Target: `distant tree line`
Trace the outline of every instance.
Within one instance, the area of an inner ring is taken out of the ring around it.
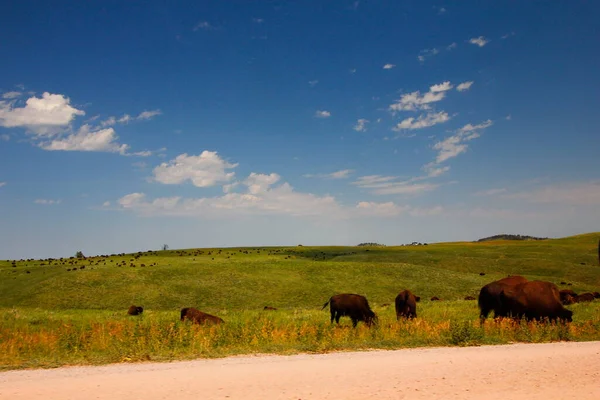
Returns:
[[[377,246],[381,247],[385,247],[385,245],[377,243],[371,242],[364,242],[366,243],[361,243],[356,246],[371,246],[375,247]]]
[[[496,235],[484,238],[477,240],[477,242],[481,242],[497,240],[544,240],[549,239],[546,237],[544,238],[525,235],[503,234],[498,234],[500,235]]]

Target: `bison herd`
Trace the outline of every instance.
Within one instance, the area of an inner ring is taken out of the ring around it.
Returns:
[[[572,322],[573,312],[563,306],[579,302],[592,301],[600,297],[599,292],[577,294],[571,290],[559,290],[557,286],[550,282],[536,280],[530,281],[521,276],[510,276],[490,283],[482,287],[477,300],[480,311],[480,323],[483,324],[491,312],[494,311],[494,318],[500,317],[541,321],[547,320],[553,322]],[[331,324],[334,320],[338,324],[341,317],[346,316],[350,318],[354,328],[361,321],[370,326],[378,323],[378,317],[372,310],[365,296],[345,293],[332,296],[321,308],[325,309],[329,304]],[[395,308],[397,321],[401,318],[411,319],[417,317],[417,304],[421,299],[409,290],[403,290],[395,297]],[[205,313],[195,308],[188,307],[181,309],[180,318],[182,322],[187,320],[197,324],[220,324],[225,322],[219,317]],[[143,311],[142,307],[131,305],[127,311],[128,315],[140,315]],[[262,310],[278,310],[270,306],[265,306]],[[475,300],[475,297],[467,296],[465,300]],[[430,300],[440,300],[436,296]]]

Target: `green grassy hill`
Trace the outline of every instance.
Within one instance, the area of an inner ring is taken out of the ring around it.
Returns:
[[[366,295],[372,304],[392,303],[397,293],[406,287],[425,299],[436,296],[446,300],[461,299],[468,295],[475,296],[484,284],[510,274],[519,274],[531,279],[551,280],[562,288],[561,281],[572,283],[571,289],[578,291],[600,291],[600,271],[597,248],[600,232],[565,238],[536,241],[498,241],[431,244],[427,246],[377,247],[306,247],[199,249],[160,251],[142,254],[134,259],[135,254],[107,257],[90,257],[84,260],[42,261],[17,261],[14,268],[11,261],[0,261],[0,307],[34,307],[42,309],[90,309],[123,310],[131,304],[141,305],[150,310],[175,310],[185,306],[193,306],[205,310],[253,310],[268,305],[284,309],[320,307],[331,295],[343,292],[352,292]],[[116,266],[124,261],[126,266]]]

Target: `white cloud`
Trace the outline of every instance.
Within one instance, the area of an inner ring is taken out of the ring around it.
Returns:
[[[471,38],[469,41],[469,43],[482,47],[486,45],[491,40],[486,39],[484,36],[480,36],[476,38]]]
[[[257,193],[228,193],[219,197],[192,198],[170,197],[157,198],[153,200],[147,200],[144,193],[132,193],[122,197],[117,202],[121,209],[133,211],[146,216],[164,215],[214,218],[233,217],[241,215],[284,215],[298,217],[311,217],[339,219],[344,219],[370,217],[390,217],[397,216],[408,210],[409,206],[399,206],[392,202],[383,203],[369,202],[359,202],[352,206],[345,206],[338,203],[334,197],[327,195],[321,196],[310,193],[296,192],[287,182],[275,187],[270,187]]]
[[[389,64],[385,64],[383,67],[383,69],[391,69],[395,67],[395,64],[387,63]]]
[[[54,151],[86,151],[107,152],[125,154],[130,147],[126,144],[120,144],[117,142],[118,138],[113,128],[107,128],[94,131],[89,125],[83,125],[78,132],[59,139],[55,139],[49,142],[42,142],[38,145],[45,150]]]
[[[11,92],[6,92],[2,94],[2,98],[5,99],[13,99],[21,96],[22,94],[22,92],[14,91],[9,91]]]
[[[448,50],[449,51],[454,49],[457,48],[457,43],[455,42],[451,43],[450,45],[446,46],[446,50]]]
[[[1,134],[0,136],[0,140],[5,141],[10,141],[10,136],[7,134]]]
[[[335,179],[343,179],[348,178],[351,173],[355,171],[351,169],[344,169],[346,170],[341,170],[330,173],[308,174],[303,175],[304,177],[309,178]]]
[[[32,97],[27,100],[25,107],[14,107],[13,102],[0,101],[0,126],[7,127],[26,127],[40,135],[52,133],[52,128],[68,126],[76,116],[85,115],[84,111],[76,109],[70,105],[70,99],[60,94],[51,94],[45,91],[41,98]]]
[[[331,116],[331,112],[324,110],[318,110],[317,112],[316,110],[315,116],[318,118],[328,118]]]
[[[121,118],[118,119],[118,122],[124,124],[126,124],[135,119],[128,114],[124,114]]]
[[[112,126],[116,124],[116,122],[117,122],[115,117],[112,116],[108,118],[100,123],[102,127],[111,126]]]
[[[248,177],[243,183],[248,187],[248,192],[254,195],[258,194],[263,193],[280,180],[280,176],[276,173],[272,173],[268,175],[264,174],[260,174],[252,172]]]
[[[393,129],[394,131],[407,130],[411,130],[427,128],[441,123],[447,122],[451,118],[446,112],[442,111],[441,112],[435,113],[422,114],[417,118],[412,117],[405,119],[396,125]]]
[[[308,82],[311,87],[313,87],[317,85],[319,81],[317,80],[312,80]]]
[[[440,84],[432,85],[430,88],[430,92],[434,93],[447,91],[452,89],[453,87],[453,85],[448,81],[446,81]]]
[[[438,10],[438,15],[440,15],[446,13],[447,10],[443,7],[439,7]]]
[[[472,85],[475,82],[471,81],[467,81],[460,84],[456,87],[456,90],[460,92],[468,90]]]
[[[212,30],[215,28],[207,21],[200,21],[194,26],[193,31],[197,31],[201,29],[204,30]]]
[[[353,128],[355,131],[360,132],[364,132],[368,129],[366,129],[366,124],[369,123],[369,120],[365,119],[359,119],[358,118],[357,123]]]
[[[349,70],[350,74],[354,74],[358,71],[356,70],[358,69],[354,68]]]
[[[389,110],[393,112],[400,111],[406,111],[427,110],[431,108],[430,104],[441,101],[445,98],[446,92],[454,86],[448,81],[431,86],[428,92],[421,95],[420,90],[402,95],[400,99],[395,103],[389,106]]]
[[[479,137],[480,135],[478,131],[482,130],[492,125],[492,120],[488,120],[478,125],[467,124],[458,130],[456,134],[436,143],[433,148],[439,152],[436,158],[435,163],[439,164],[447,160],[467,151],[468,147],[467,142]]]
[[[61,203],[61,200],[43,199],[37,199],[33,202],[36,204],[47,205],[56,205]]]
[[[561,205],[582,206],[600,206],[600,181],[592,181],[588,182],[566,182],[558,184],[545,186],[526,191],[503,195],[503,198],[518,199],[533,203],[557,204]]]
[[[0,187],[2,187],[6,185],[8,183],[4,182],[0,182]]]
[[[260,24],[264,22],[264,19],[260,18],[253,18],[253,22],[256,23]]]
[[[235,168],[238,164],[229,163],[224,160],[215,152],[207,151],[203,151],[199,156],[189,156],[183,153],[167,163],[162,163],[154,169],[154,179],[159,182],[165,184],[179,184],[189,180],[197,187],[206,187],[213,186],[221,182],[227,182],[233,179],[236,173],[232,172],[227,172],[227,170]]]
[[[481,191],[474,193],[474,195],[479,196],[492,196],[508,192],[506,188],[493,188],[487,190]]]
[[[424,168],[428,175],[428,177],[433,178],[438,177],[450,170],[450,166],[438,167],[433,164],[427,164]]]
[[[114,126],[117,122],[122,124],[126,124],[133,121],[140,121],[152,119],[154,117],[162,114],[161,110],[157,110],[145,111],[141,112],[141,113],[134,117],[128,114],[125,114],[121,117],[117,119],[116,117],[112,116],[101,122],[102,127],[109,126]]]
[[[105,201],[107,202],[104,202],[102,206],[105,207],[110,207],[111,203],[110,201]]]

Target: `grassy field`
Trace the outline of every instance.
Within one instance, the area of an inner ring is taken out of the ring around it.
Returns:
[[[501,323],[478,327],[476,302],[461,300],[468,295],[476,297],[482,285],[510,274],[519,274],[531,279],[542,279],[579,292],[600,290],[600,270],[597,253],[600,232],[555,240],[436,244],[425,246],[384,247],[312,247],[205,249],[177,250],[75,260],[0,261],[0,369],[149,360],[166,360],[254,353],[283,353],[444,345],[494,344],[519,341],[600,340],[600,301],[570,306],[575,314],[571,327]],[[329,325],[329,313],[319,309],[332,294],[351,292],[366,295],[380,319],[379,327],[351,329],[348,319],[339,327]],[[435,295],[445,301],[439,302],[421,301],[418,320],[396,322],[393,307],[395,295],[407,287],[426,300]],[[190,306],[221,316],[227,323],[219,327],[200,327],[178,322],[180,308]],[[129,317],[124,314],[130,304],[143,305],[146,311],[139,317]],[[265,305],[280,308],[274,312],[261,311]]]

